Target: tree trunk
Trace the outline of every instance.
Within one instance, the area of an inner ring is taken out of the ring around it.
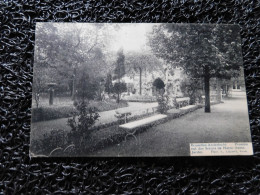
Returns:
[[[226,92],[226,97],[228,97],[229,89],[229,85],[226,85],[226,90],[225,94]]]
[[[140,76],[139,80],[140,78],[139,83],[139,88],[140,86],[139,94],[142,95],[142,68],[139,67]]]
[[[165,89],[166,95],[170,94],[168,92],[168,82],[169,78],[168,80],[169,73],[169,69],[167,66],[166,71],[165,75],[166,73],[165,85]]]
[[[205,69],[204,74],[206,75],[204,75],[205,91],[205,111],[206,113],[210,113],[211,112],[210,107],[210,78],[209,67],[210,66],[206,65],[204,71]]]

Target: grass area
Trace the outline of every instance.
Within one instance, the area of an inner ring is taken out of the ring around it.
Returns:
[[[116,101],[107,100],[105,101],[90,101],[90,107],[96,107],[99,112],[105,111],[119,109],[117,108],[127,107],[128,105],[128,103],[126,101],[122,100],[118,103],[114,102]]]
[[[32,107],[32,121],[35,122],[50,120],[62,118],[67,118],[72,116],[72,114],[78,111],[74,107],[72,99],[68,97],[58,97],[54,99],[54,101],[53,105],[49,105],[48,98],[42,97],[41,96],[40,101],[39,108],[36,108],[36,104],[33,100]],[[126,101],[122,100],[121,99],[120,103],[116,103],[114,100],[110,100],[102,101],[91,100],[89,103],[89,107],[95,107],[97,110],[99,112],[117,109],[118,108],[127,107],[128,105]]]

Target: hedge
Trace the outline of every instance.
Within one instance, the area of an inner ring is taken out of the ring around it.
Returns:
[[[130,96],[125,96],[121,99],[131,102],[156,102],[157,100],[158,99],[154,96],[144,95],[132,95]]]
[[[73,114],[74,113],[78,111],[73,107],[71,106],[64,106],[62,107],[48,107],[32,108],[32,122],[36,122],[43,121],[51,120],[61,118],[67,118],[72,116]]]
[[[74,111],[75,112],[77,113],[78,112],[75,107],[70,105],[70,106],[49,107],[32,108],[32,122],[36,122],[43,121],[52,120],[62,118],[67,118],[73,116]],[[115,102],[91,102],[91,107],[96,107],[98,111],[99,112],[111,110],[119,108],[128,106],[127,102],[122,100],[121,100],[119,104]]]

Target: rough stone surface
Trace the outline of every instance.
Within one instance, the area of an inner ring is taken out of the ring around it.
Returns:
[[[201,1],[123,1],[116,0],[106,1],[89,1],[75,0],[68,3],[53,0],[43,1],[17,1],[5,0],[0,2],[0,193],[7,194],[48,194],[52,193],[63,194],[77,194],[81,193],[92,194],[112,194],[183,194],[213,194],[217,193],[242,194],[260,194],[260,100],[259,43],[259,1],[255,0]],[[241,33],[248,102],[253,143],[255,153],[252,157],[168,158],[74,158],[29,159],[29,146],[32,86],[33,57],[35,24],[36,21],[43,22],[162,22],[218,23],[239,24]]]

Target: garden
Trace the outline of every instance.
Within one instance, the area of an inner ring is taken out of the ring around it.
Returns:
[[[128,48],[131,44],[129,43],[123,47],[116,45],[120,28],[107,24],[90,24],[86,27],[82,24],[68,24],[64,25],[52,23],[41,24],[37,25],[37,44],[35,48],[34,74],[33,81],[32,122],[31,145],[30,151],[32,156],[68,156],[72,155],[85,156],[97,149],[113,144],[120,144],[129,135],[135,137],[134,133],[127,131],[124,124],[134,123],[139,124],[138,129],[137,133],[141,133],[150,127],[176,118],[203,107],[207,113],[211,112],[210,105],[221,102],[222,96],[222,88],[228,91],[231,79],[237,77],[240,70],[237,65],[238,61],[228,62],[230,53],[235,54],[237,47],[229,48],[230,42],[235,35],[228,27],[222,28],[218,26],[208,26],[207,30],[202,30],[194,25],[173,27],[165,24],[155,25],[153,29],[143,34],[144,44],[139,50]],[[214,30],[214,38],[215,43],[206,34]],[[200,36],[190,35],[195,32],[209,38],[200,40]],[[218,52],[221,59],[213,52],[212,48],[219,48]],[[39,133],[46,130],[41,137]],[[201,47],[196,46],[199,41]],[[191,48],[186,52],[184,48]],[[55,127],[47,124],[55,124]]]

